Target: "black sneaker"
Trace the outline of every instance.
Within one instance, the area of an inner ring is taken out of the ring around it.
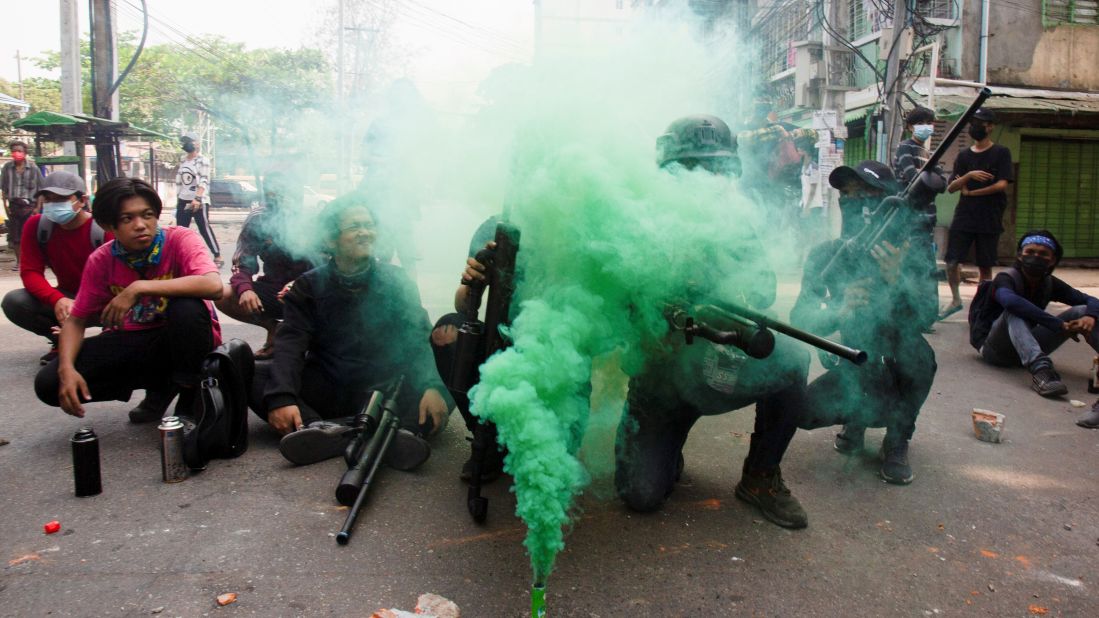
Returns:
[[[907,455],[909,440],[887,440],[882,443],[881,450],[879,454],[882,460],[880,475],[885,481],[893,484],[906,485],[912,482],[914,476],[908,461]]]
[[[1087,412],[1076,421],[1077,425],[1085,428],[1094,429],[1099,428],[1099,400],[1097,400],[1091,408],[1089,412]]]
[[[397,470],[406,471],[414,470],[427,461],[431,453],[430,445],[426,440],[405,429],[399,429],[395,434],[388,450],[384,461],[388,466]]]
[[[860,427],[852,425],[845,425],[842,431],[836,435],[834,443],[835,450],[845,455],[852,455],[862,450],[864,445],[865,435],[865,427]]]
[[[1066,395],[1068,391],[1067,387],[1062,381],[1058,373],[1050,366],[1044,366],[1032,371],[1032,388],[1040,395],[1044,397],[1054,397]]]
[[[280,440],[279,451],[287,460],[297,465],[308,465],[342,455],[355,435],[355,430],[347,426],[327,421],[315,421],[307,426],[287,434]]]
[[[46,365],[58,357],[58,349],[55,344],[47,353],[40,357],[39,361],[41,367]]]
[[[148,423],[161,420],[165,414],[177,393],[177,389],[173,387],[161,391],[147,390],[143,399],[137,406],[128,412],[129,422],[136,424]]]
[[[785,528],[796,529],[804,528],[808,525],[807,515],[797,499],[793,496],[783,481],[780,469],[776,468],[773,472],[763,474],[755,472],[745,471],[735,490],[735,495],[740,499],[757,507],[763,516],[773,523]]]

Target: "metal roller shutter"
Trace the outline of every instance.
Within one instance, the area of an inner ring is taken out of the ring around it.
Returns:
[[[1023,138],[1019,159],[1019,176],[1016,187],[1017,205],[1015,238],[1028,229],[1045,228],[1054,233],[1062,243],[1066,258],[1099,258],[1099,140],[1053,139]]]

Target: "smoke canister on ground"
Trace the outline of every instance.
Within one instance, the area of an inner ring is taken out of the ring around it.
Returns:
[[[161,457],[163,481],[167,483],[180,482],[188,477],[188,468],[183,459],[183,425],[179,418],[174,416],[164,417],[158,428],[160,432],[161,444]]]
[[[534,584],[531,589],[531,618],[544,618],[546,615],[545,600],[545,584]]]
[[[1088,384],[1088,393],[1099,393],[1099,356],[1095,356],[1090,370]]]
[[[75,496],[80,497],[93,496],[102,493],[98,437],[90,427],[84,427],[77,431],[71,439],[73,458],[73,467],[75,490]]]

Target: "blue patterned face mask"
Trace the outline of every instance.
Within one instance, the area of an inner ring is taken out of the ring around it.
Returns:
[[[913,135],[915,139],[922,142],[927,140],[934,132],[934,126],[930,124],[922,124],[913,126]]]
[[[127,252],[121,245],[118,240],[114,240],[111,245],[111,251],[114,256],[122,260],[129,266],[135,270],[141,270],[151,265],[158,265],[161,259],[165,236],[163,228],[160,228],[154,237],[152,242],[149,247],[141,251]]]

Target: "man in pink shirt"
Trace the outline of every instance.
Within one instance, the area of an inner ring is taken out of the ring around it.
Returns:
[[[106,183],[96,194],[92,214],[96,222],[115,236],[115,240],[96,249],[89,258],[71,311],[61,328],[58,357],[40,370],[35,381],[36,395],[48,405],[59,406],[68,414],[83,418],[85,402],[129,399],[134,389],[146,389],[146,401],[131,413],[131,420],[144,421],[163,413],[178,390],[177,414],[191,416],[202,358],[220,342],[220,328],[211,301],[220,298],[223,286],[215,266],[198,234],[180,227],[158,228],[162,204],[155,190],[141,179],[119,178]],[[98,317],[105,330],[99,335],[85,338],[85,326]],[[151,413],[135,420],[134,413],[142,411]]]
[[[51,344],[51,350],[39,360],[44,365],[57,356],[57,329],[70,313],[86,261],[96,247],[111,241],[113,237],[96,224],[87,210],[84,180],[71,172],[59,171],[51,174],[42,181],[42,187],[35,196],[43,201],[43,214],[31,216],[23,227],[20,255],[20,275],[24,287],[10,292],[3,297],[2,310],[12,323],[24,329],[47,338]],[[56,286],[51,285],[44,275],[48,267],[58,281]]]

